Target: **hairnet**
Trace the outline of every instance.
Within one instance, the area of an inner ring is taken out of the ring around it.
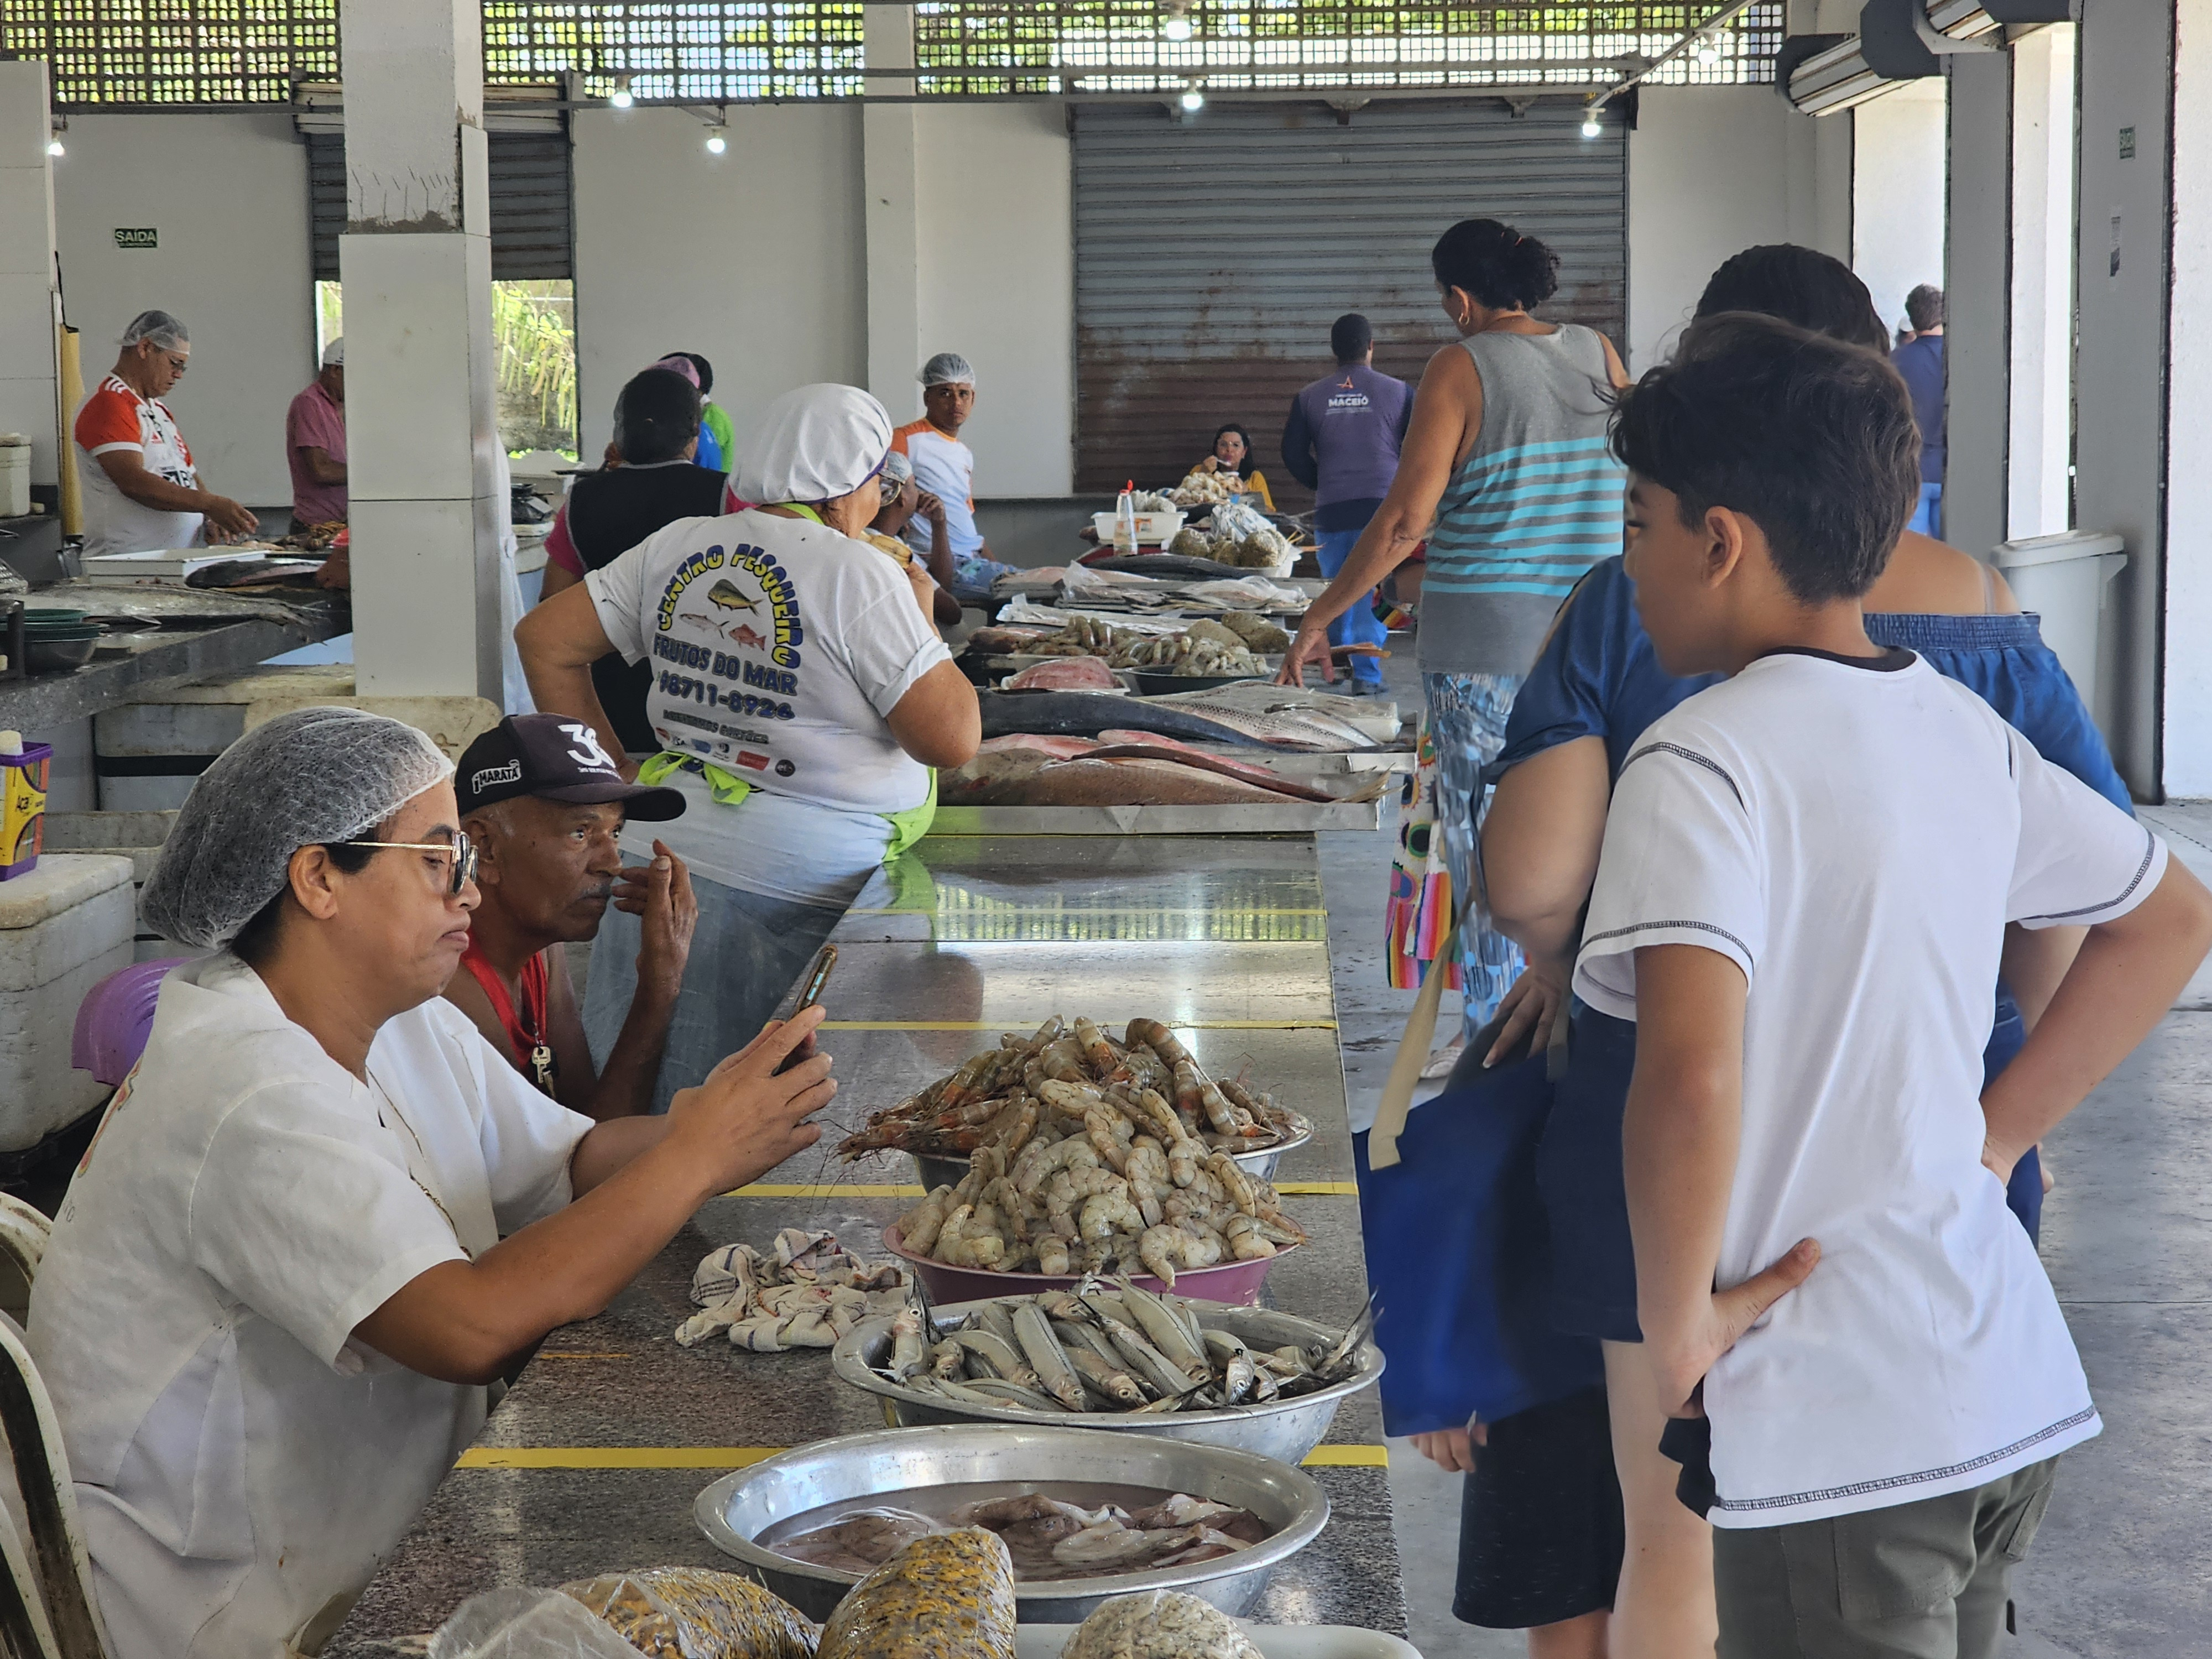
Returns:
[[[767,505],[791,502],[817,503],[848,495],[876,474],[889,451],[892,431],[888,414],[875,397],[856,387],[827,383],[799,387],[771,403],[748,446],[735,483],[742,499]]]
[[[698,368],[686,354],[669,354],[647,367],[676,374],[688,381],[696,390],[701,386],[701,376]]]
[[[885,455],[882,472],[882,480],[887,495],[895,495],[915,476],[910,459],[904,453],[893,450]]]
[[[188,331],[180,321],[165,312],[156,309],[143,312],[132,319],[123,333],[119,343],[126,348],[149,340],[161,349],[172,349],[189,343]]]
[[[918,377],[921,384],[926,387],[945,384],[963,384],[973,386],[975,380],[975,374],[967,360],[957,353],[938,353],[925,364]]]
[[[301,847],[352,840],[384,821],[407,802],[453,775],[453,765],[425,734],[395,720],[353,708],[313,707],[284,714],[255,728],[230,746],[201,775],[173,826],[142,895],[143,915],[156,932],[185,945],[210,949],[224,946],[286,885],[289,859]]]
[[[332,338],[326,345],[321,355],[321,364],[325,367],[343,367],[345,362],[345,349],[343,337]]]

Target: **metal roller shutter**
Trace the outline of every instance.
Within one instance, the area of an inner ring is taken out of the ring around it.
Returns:
[[[1580,137],[1580,100],[1542,100],[1517,118],[1495,99],[1370,103],[1343,126],[1328,108],[1282,103],[1214,103],[1188,126],[1156,105],[1079,105],[1074,112],[1073,170],[1077,339],[1076,488],[1085,493],[1116,489],[1126,478],[1164,484],[1204,453],[1217,426],[1235,420],[1249,427],[1278,504],[1297,511],[1310,501],[1279,462],[1279,432],[1292,394],[1329,368],[1329,325],[1345,311],[1362,311],[1375,325],[1377,367],[1411,380],[1451,331],[1439,312],[1428,258],[1436,236],[1461,217],[1494,216],[1546,241],[1560,255],[1560,290],[1541,314],[1599,328],[1620,343],[1626,324],[1626,131],[1615,121],[1595,140]]]
[[[564,279],[573,277],[571,150],[566,133],[492,131],[487,135],[492,275],[498,280]],[[338,238],[344,228],[347,210],[344,141],[340,133],[307,133],[313,275],[317,280],[339,280]]]

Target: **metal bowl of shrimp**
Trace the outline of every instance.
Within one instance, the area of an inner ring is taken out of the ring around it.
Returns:
[[[943,1338],[972,1344],[949,1386],[933,1373],[931,1346],[920,1330],[920,1310],[863,1320],[834,1346],[831,1364],[840,1381],[879,1398],[886,1423],[893,1426],[969,1422],[1018,1425],[1054,1425],[1245,1450],[1295,1467],[1324,1440],[1344,1400],[1376,1383],[1384,1370],[1384,1355],[1373,1341],[1276,1310],[1158,1298],[1192,1316],[1201,1329],[1198,1344],[1160,1354],[1206,1390],[1170,1410],[1179,1378],[1146,1375],[1117,1347],[1103,1323],[1077,1329],[1064,1321],[1047,1323],[1062,1352],[1085,1345],[1079,1391],[1060,1393],[1086,1407],[1079,1413],[1027,1382],[1007,1380],[1004,1372],[1019,1366],[1036,1375],[1035,1356],[1019,1352],[1001,1355],[989,1326],[1030,1298],[1007,1297],[934,1309],[933,1319]],[[1266,1381],[1269,1398],[1255,1398],[1253,1358],[1276,1370]],[[1247,1369],[1241,1386],[1227,1371],[1241,1352]],[[1129,1332],[1137,1362],[1146,1361],[1142,1333]],[[1297,1381],[1283,1380],[1297,1369],[1309,1373]]]
[[[1282,1139],[1258,1151],[1231,1153],[1236,1164],[1254,1179],[1273,1182],[1285,1154],[1308,1145],[1315,1133],[1310,1121],[1301,1115],[1290,1113],[1291,1132]],[[970,1164],[967,1158],[949,1158],[912,1153],[919,1181],[926,1193],[942,1186],[957,1186],[969,1173]]]
[[[1275,1566],[1309,1544],[1328,1522],[1328,1498],[1311,1475],[1250,1452],[1177,1440],[1075,1429],[966,1424],[893,1429],[823,1441],[785,1452],[720,1479],[699,1494],[694,1516],[707,1537],[744,1572],[813,1619],[824,1619],[864,1573],[797,1559],[761,1540],[773,1534],[787,1543],[793,1521],[820,1510],[826,1525],[874,1500],[900,1510],[946,1506],[944,1525],[961,1504],[1046,1498],[1069,1510],[1113,1500],[1135,1504],[1172,1494],[1242,1513],[1265,1532],[1260,1541],[1203,1559],[1039,1580],[1018,1577],[1014,1590],[1024,1624],[1079,1624],[1108,1599],[1154,1589],[1189,1593],[1234,1616],[1249,1611]]]
[[[1081,1273],[1058,1275],[953,1266],[918,1254],[906,1247],[896,1225],[884,1227],[881,1235],[884,1249],[907,1264],[921,1280],[932,1300],[951,1304],[1006,1295],[1030,1295],[1073,1288],[1083,1281]],[[1172,1290],[1213,1302],[1245,1305],[1256,1304],[1268,1269],[1297,1245],[1288,1245],[1272,1256],[1249,1260],[1222,1261],[1208,1267],[1187,1268],[1176,1272],[1173,1286],[1148,1273],[1139,1273],[1136,1282],[1156,1293]]]

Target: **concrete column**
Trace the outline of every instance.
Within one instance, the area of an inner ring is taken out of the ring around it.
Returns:
[[[2070,490],[2073,303],[2075,28],[2067,23],[2027,34],[2013,46],[2012,249],[2007,537],[2012,540],[2052,533],[2069,528]]]
[[[2179,0],[2173,42],[2172,131],[2169,178],[2172,209],[2169,361],[2166,379],[2167,450],[2165,459],[2164,671],[2160,781],[2166,795],[2181,798],[2212,796],[2212,653],[2205,648],[2212,629],[2212,0]],[[2088,153],[2094,132],[2084,131],[2085,204]],[[2137,166],[2155,167],[2157,158],[2144,156],[2138,135]],[[2126,621],[2138,626],[2139,589]],[[2135,653],[2142,650],[2130,627],[2127,640]]]
[[[479,696],[501,702],[495,414],[480,7],[475,0],[342,0],[340,18],[348,162],[348,229],[339,243],[346,311],[349,495],[357,685],[362,696]]]
[[[1940,76],[1912,82],[1832,121],[1850,123],[1853,136],[1852,269],[1868,286],[1878,313],[1893,331],[1903,321],[1905,296],[1918,283],[1942,283],[1947,221],[1947,82]]]
[[[1945,59],[1948,84],[1946,297],[1948,459],[1942,506],[1942,540],[1984,559],[2006,536],[2006,447],[2009,422],[2010,167],[2011,64],[2005,52],[1954,53]]]
[[[921,330],[921,242],[917,197],[919,106],[913,103],[868,103],[862,110],[865,215],[868,386],[900,424],[920,412],[915,376],[924,359]],[[865,8],[864,62],[870,68],[912,69],[915,62],[911,5],[871,4]],[[867,91],[878,96],[910,95],[916,88],[913,80],[871,76]]]
[[[43,60],[0,61],[0,225],[7,228],[0,239],[0,431],[21,432],[32,441],[32,479],[46,484],[57,482],[59,445],[68,441],[58,427],[76,411],[59,411],[57,398],[55,262],[56,234],[51,157],[46,152],[51,135],[47,66]]]
[[[2104,610],[2100,685],[2085,687],[2124,779],[2141,797],[2155,800],[2160,794],[2161,635],[2166,587],[2167,386],[2168,213],[2176,207],[2192,226],[2201,222],[2204,201],[2176,203],[2168,108],[2195,122],[2206,110],[2189,107],[2174,84],[2175,0],[2084,0],[2079,23],[2078,248],[2075,382],[2075,526],[2124,535],[2130,562],[2111,586]],[[2205,483],[2207,457],[2198,453],[2172,471],[2184,488]],[[2185,451],[2212,439],[2212,430],[2176,423]],[[2185,403],[2193,389],[2179,361],[2172,364],[2172,394]],[[2201,540],[2210,520],[2191,511],[2172,520]],[[2200,712],[2204,703],[2176,688],[2175,705]],[[2194,19],[2203,17],[2206,0],[2179,0]],[[2212,152],[2197,143],[2191,159],[2199,166]],[[2201,59],[2191,57],[2192,76],[2202,76]]]

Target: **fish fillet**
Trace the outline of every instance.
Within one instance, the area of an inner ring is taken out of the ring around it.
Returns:
[[[1105,661],[1098,657],[1080,656],[1036,664],[1020,672],[1004,684],[1008,691],[1046,690],[1081,690],[1120,691],[1121,686]]]

